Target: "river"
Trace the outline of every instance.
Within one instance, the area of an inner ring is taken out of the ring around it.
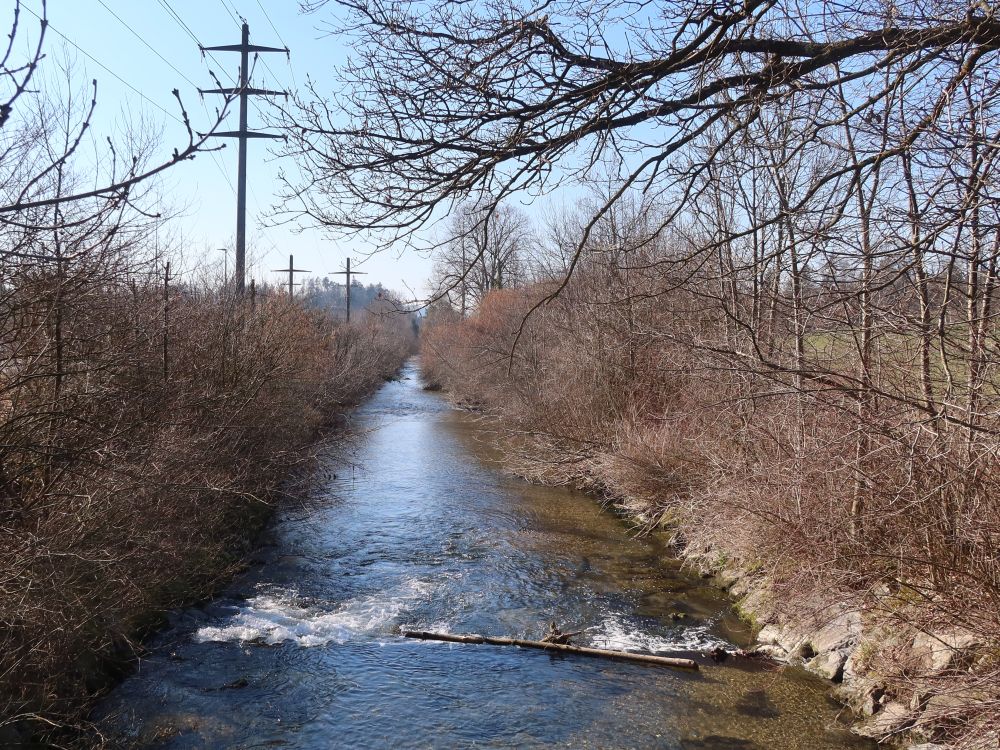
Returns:
[[[480,421],[421,388],[416,365],[410,362],[399,381],[387,384],[352,416],[350,434],[320,459],[310,491],[275,514],[251,567],[208,605],[173,613],[169,627],[151,640],[137,670],[102,702],[93,716],[105,732],[135,746],[163,748],[445,748],[476,747],[832,749],[873,747],[849,734],[840,710],[827,696],[829,685],[798,669],[780,669],[749,660],[707,661],[699,673],[504,647],[412,641],[398,636],[400,627],[538,638],[549,621],[586,632],[579,643],[656,652],[701,651],[717,644],[745,644],[747,634],[720,593],[680,570],[657,537],[635,538],[627,524],[581,493],[529,485],[497,467]]]

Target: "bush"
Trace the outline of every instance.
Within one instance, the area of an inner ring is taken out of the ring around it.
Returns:
[[[7,331],[3,348],[0,503],[0,717],[0,733],[33,724],[34,728],[78,720],[89,699],[105,686],[111,662],[130,656],[138,640],[166,610],[205,595],[239,565],[242,551],[271,511],[275,491],[292,466],[303,462],[315,432],[397,370],[409,348],[408,327],[402,317],[375,317],[347,326],[276,295],[259,296],[254,302],[182,286],[170,296],[168,324],[164,328],[162,290],[148,284],[94,285],[85,278],[60,281],[41,277],[5,290]],[[58,365],[52,343],[52,305],[64,306]],[[167,370],[164,378],[163,335],[167,336]]]

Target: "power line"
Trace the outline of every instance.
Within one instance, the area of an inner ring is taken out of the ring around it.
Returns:
[[[159,4],[164,8],[172,19],[194,42],[203,52],[203,56],[206,55],[212,60],[220,71],[229,81],[235,85],[237,80],[210,51],[204,50],[205,46],[200,39],[173,8],[168,0],[158,0]],[[259,115],[263,117],[264,113],[255,100],[252,105]],[[234,21],[236,20],[233,14],[223,2],[223,6]],[[241,25],[237,20],[237,26]],[[198,86],[192,83],[196,88]]]
[[[197,90],[198,86],[163,55],[157,50],[116,13],[102,0],[98,0],[99,4],[103,7],[113,16],[129,31],[151,51],[179,75],[189,84]]]
[[[220,0],[223,7],[227,13],[239,28],[240,22],[236,16],[230,8],[226,3],[225,0]]]
[[[236,291],[242,295],[246,276],[246,205],[247,183],[247,147],[249,139],[264,138],[278,138],[282,136],[248,130],[247,121],[248,99],[252,96],[277,94],[286,95],[286,93],[250,87],[249,56],[251,52],[255,53],[255,57],[261,53],[280,52],[288,52],[287,48],[282,49],[249,43],[249,24],[244,20],[241,25],[241,42],[237,45],[231,44],[202,48],[203,52],[215,51],[238,52],[241,56],[239,87],[209,89],[203,92],[231,96],[238,95],[240,103],[239,122],[239,131],[212,132],[217,137],[239,138],[236,243]]]
[[[142,92],[84,49],[71,39],[52,25],[51,22],[47,22],[47,28],[54,32],[85,56],[119,81],[150,104],[158,109],[172,119],[183,125],[185,124],[179,117],[171,112]],[[44,20],[36,12],[26,5],[20,6],[40,20]]]
[[[214,164],[230,188],[233,194],[236,195],[237,191],[228,172],[224,168],[215,150],[207,151],[211,156]]]
[[[102,0],[97,1],[123,26],[145,45],[151,51],[195,89],[198,89],[197,85],[139,34],[136,30]],[[231,179],[219,160],[218,154],[214,151],[208,151],[214,164],[235,195],[236,191]],[[202,96],[201,103],[206,114],[210,114]]]
[[[57,29],[49,22],[48,27],[76,49],[143,99],[180,124],[185,125],[184,121],[152,99],[81,47],[75,42]],[[109,8],[105,4],[102,0],[97,1],[152,51],[173,69],[192,86],[197,87],[192,81],[174,66],[162,55],[137,34],[134,29]],[[215,151],[208,151],[216,167],[220,172],[234,194],[236,190],[229,175],[223,168]],[[42,19],[32,9],[26,6],[21,6],[37,18]],[[202,102],[204,108],[208,111],[207,106]]]
[[[159,4],[168,14],[171,18],[192,40],[200,49],[205,46],[191,28],[186,24],[181,16],[173,9],[168,0],[158,0]],[[203,56],[206,54],[215,64],[220,71],[231,83],[236,84],[236,78],[230,73],[226,69],[218,59],[209,52],[203,52]],[[265,116],[263,111],[257,103],[254,101],[250,103],[261,117]],[[230,186],[235,192],[235,188],[230,181]],[[192,83],[194,87],[198,89],[197,85]]]
[[[231,11],[229,6],[225,0],[219,0],[226,12],[236,25],[239,30],[243,26],[241,21],[242,17],[239,13],[237,8],[235,15],[232,9]],[[255,55],[254,60],[255,62],[259,59],[264,65],[267,70],[272,73],[272,76],[274,76],[277,82],[277,78],[271,71],[265,60],[257,55]],[[259,114],[263,115],[262,110],[256,105],[256,101],[253,104],[257,110]],[[211,56],[213,60],[217,59],[209,53],[210,58]],[[237,17],[239,14],[239,20]],[[281,43],[284,45],[284,42]]]
[[[267,11],[261,0],[255,0],[268,23],[274,32],[282,46],[288,48],[289,46],[285,41]],[[292,67],[290,55],[287,58],[289,70],[291,74],[294,86],[297,88],[297,83],[293,67]],[[277,82],[277,77],[265,61],[265,66]]]
[[[179,24],[184,31],[191,37],[195,44],[200,46],[200,42],[198,41],[197,37],[184,21],[182,17],[172,8],[167,0],[158,0],[159,4],[165,9],[175,22]]]
[[[210,51],[204,49],[205,45],[203,45],[200,39],[184,21],[182,17],[173,9],[168,0],[157,0],[162,8],[167,12],[170,17],[192,40],[216,65],[225,76],[236,85],[236,80]],[[210,151],[211,158],[216,167],[220,172],[233,193],[238,195],[237,190],[229,174],[222,165],[216,152]],[[166,62],[175,70],[178,70],[159,53],[143,40],[147,47],[149,47],[162,59]],[[251,192],[259,212],[261,209],[261,205],[251,185]],[[252,104],[259,114],[263,117],[263,113],[255,101],[251,100]],[[223,6],[232,19],[236,20],[223,1]],[[184,76],[187,81],[197,89],[199,87]],[[207,114],[208,112],[207,106],[202,98],[202,104]],[[265,60],[263,58],[255,55],[255,59]],[[99,0],[103,6],[104,4],[103,0]],[[134,29],[129,29],[135,34]],[[117,17],[118,18],[117,14],[111,13]],[[124,22],[119,17],[119,21]]]
[[[240,28],[243,18],[235,4],[226,0],[220,0],[221,4],[235,24]],[[277,84],[278,78],[265,59],[255,55],[255,62],[258,58]],[[272,21],[267,15],[266,11],[258,0],[258,4],[260,7],[272,28],[277,32]],[[264,116],[263,110],[254,102],[253,106],[262,117]],[[281,35],[277,34],[279,40],[284,47],[288,46],[281,37]],[[234,10],[229,10],[231,5]],[[238,15],[240,20],[236,19]]]
[[[256,0],[257,3],[269,24],[282,45],[287,48],[288,46],[286,42],[285,42],[277,28],[271,19],[264,6],[261,2],[261,0]]]

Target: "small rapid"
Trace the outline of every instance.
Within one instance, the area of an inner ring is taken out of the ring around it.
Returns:
[[[748,662],[706,666],[699,674],[508,648],[412,641],[398,635],[403,628],[538,638],[549,621],[582,633],[579,643],[653,653],[694,654],[719,646],[743,645],[748,635],[721,594],[681,571],[656,537],[632,538],[627,525],[581,493],[529,485],[499,468],[480,420],[450,407],[441,396],[423,391],[413,362],[397,382],[388,383],[353,415],[349,435],[338,435],[318,465],[310,491],[277,512],[251,565],[215,601],[171,614],[170,627],[152,639],[137,671],[103,701],[93,716],[104,732],[130,746],[166,748],[496,747],[638,748],[858,748],[871,746],[851,736],[821,681],[803,672]]]

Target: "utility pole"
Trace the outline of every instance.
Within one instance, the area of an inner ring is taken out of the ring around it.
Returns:
[[[223,289],[225,290],[228,285],[229,276],[228,271],[228,248],[218,248],[219,251],[224,253],[224,270]]]
[[[303,269],[296,269],[294,266],[294,259],[292,254],[290,254],[288,268],[284,269],[273,269],[274,272],[288,272],[288,289],[289,299],[293,298],[294,276],[295,273],[311,273],[310,271]]]
[[[462,275],[461,280],[461,304],[460,313],[463,320],[466,318],[467,303],[467,277],[471,270],[467,267],[466,250],[464,238],[463,237],[461,249],[462,254],[461,271]]]
[[[249,25],[244,21],[242,25],[242,37],[240,45],[226,45],[207,47],[201,47],[202,53],[213,51],[241,53],[240,79],[239,88],[222,88],[199,90],[203,94],[207,93],[222,94],[228,96],[239,96],[240,101],[239,114],[239,130],[214,132],[212,136],[235,138],[239,139],[238,168],[236,247],[235,268],[236,293],[242,296],[245,286],[246,262],[245,242],[246,238],[246,200],[247,142],[249,138],[284,138],[279,135],[252,131],[248,131],[248,100],[250,95],[275,96],[283,96],[287,98],[287,92],[253,88],[249,87],[249,53],[282,52],[289,55],[289,48],[276,48],[249,44]]]
[[[346,275],[346,322],[350,323],[351,301],[351,279],[352,275],[365,275],[366,272],[351,271],[351,261],[349,256],[346,261],[346,270],[336,272],[332,272],[328,275]]]
[[[169,293],[170,271],[170,263],[168,260],[165,265],[163,292],[163,325],[162,348],[162,371],[164,383],[168,382],[169,378]]]

